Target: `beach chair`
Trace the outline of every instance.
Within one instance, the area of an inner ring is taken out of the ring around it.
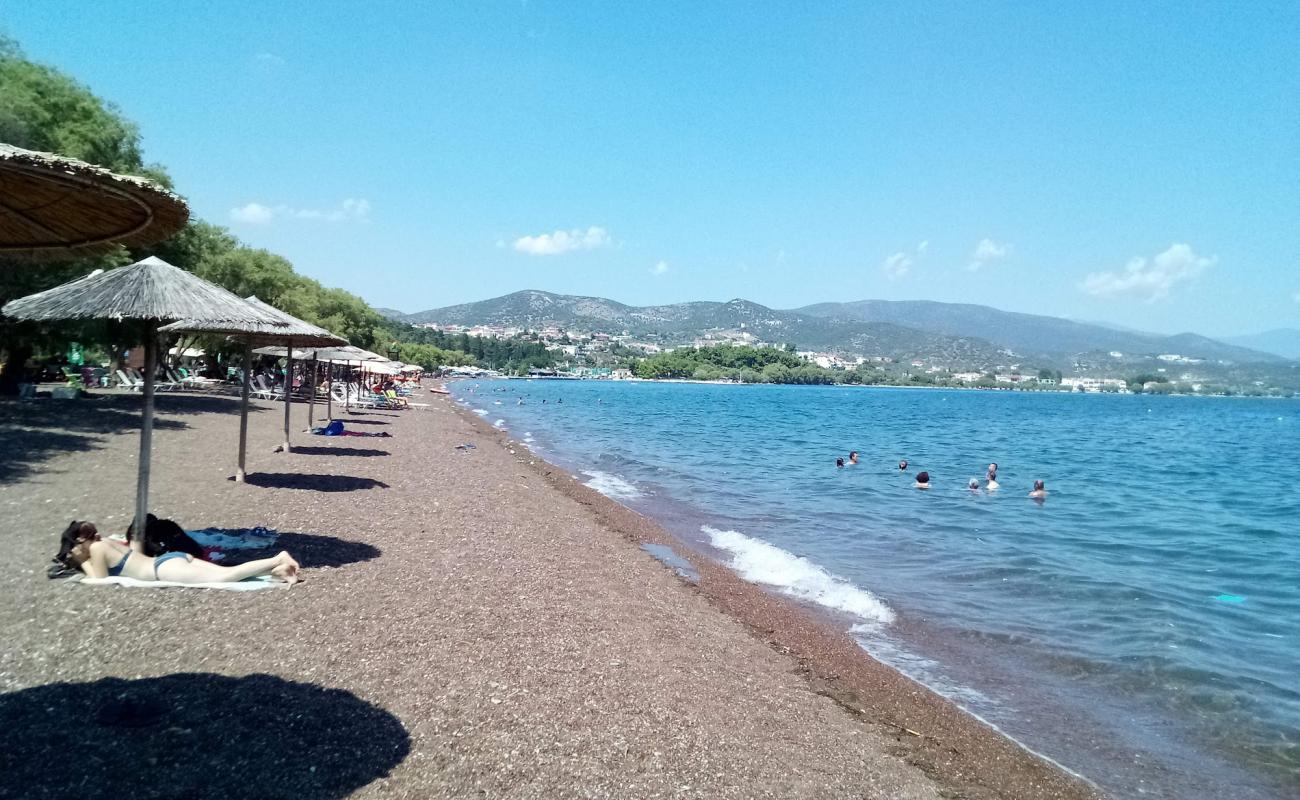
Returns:
[[[84,389],[85,385],[82,375],[78,372],[68,367],[63,367],[62,372],[69,387],[80,389]]]
[[[123,369],[117,369],[116,374],[119,387],[127,389],[129,391],[138,391],[142,389],[143,385],[143,381],[137,381]]]
[[[185,368],[168,370],[169,377],[174,381],[188,388],[210,388],[221,383],[219,381],[189,373]]]
[[[179,384],[173,382],[168,379],[158,379],[155,375],[154,387],[156,391],[170,391],[179,388]],[[127,373],[137,383],[133,390],[142,390],[144,385],[144,377],[140,371],[133,368],[128,368]]]
[[[393,390],[386,390],[385,395],[391,407],[404,409],[410,407],[409,403],[405,398],[401,397]]]
[[[362,408],[379,408],[381,405],[373,394],[367,393],[363,393],[354,385],[348,385],[341,396],[335,396],[335,402]]]
[[[251,396],[259,399],[278,400],[282,400],[283,396],[282,392],[268,385],[265,376],[258,374],[253,381],[250,390]]]

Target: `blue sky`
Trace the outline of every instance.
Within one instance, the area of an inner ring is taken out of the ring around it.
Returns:
[[[765,4],[478,2],[411,8],[409,3],[164,3],[0,2],[0,27],[34,58],[72,73],[141,124],[148,159],[165,164],[199,216],[291,259],[299,271],[383,305],[413,311],[530,288],[604,296],[635,304],[741,297],[778,307],[863,298],[956,300],[1162,331],[1226,335],[1300,324],[1300,3],[818,3],[780,9]]]

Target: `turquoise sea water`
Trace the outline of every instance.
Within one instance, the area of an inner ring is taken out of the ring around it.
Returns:
[[[593,487],[654,517],[687,543],[728,564],[744,577],[818,609],[855,634],[864,647],[1045,754],[1122,796],[1273,798],[1300,795],[1300,403],[1293,401],[815,387],[724,386],[627,382],[499,381],[454,383],[454,396]],[[1001,490],[970,492],[965,485],[997,461]],[[1040,477],[1051,493],[1041,505],[1026,495]],[[862,465],[837,470],[834,459],[859,450]],[[930,471],[933,488],[927,492],[912,487],[917,470]]]

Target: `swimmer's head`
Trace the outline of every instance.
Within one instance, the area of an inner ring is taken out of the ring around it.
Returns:
[[[899,470],[906,470],[908,466],[908,462],[905,458],[899,462]]]
[[[925,484],[929,483],[930,477],[927,470],[922,472],[918,473],[916,477],[916,482],[919,484]]]
[[[851,451],[849,455],[849,461],[856,463],[858,460],[858,451]]]
[[[975,478],[971,478],[968,484],[968,488],[972,490],[979,490],[979,481]]]
[[[844,467],[845,463],[843,457],[839,458],[836,458],[836,466],[840,468]]]
[[[1043,491],[1045,487],[1044,481],[1040,479],[1034,481],[1034,491]]]

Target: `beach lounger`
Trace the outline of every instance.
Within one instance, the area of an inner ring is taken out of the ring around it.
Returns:
[[[209,388],[220,384],[220,381],[215,380],[188,373],[182,369],[168,369],[167,374],[172,381],[186,388]]]
[[[154,385],[155,391],[168,391],[180,388],[180,384],[172,382],[168,379],[159,379],[155,377]],[[144,385],[144,377],[139,371],[133,368],[128,368],[127,373],[137,383],[133,390],[142,390]]]
[[[138,382],[123,370],[120,369],[115,372],[119,388],[124,388],[130,391],[139,391],[143,386],[142,381]]]
[[[394,390],[387,390],[385,393],[385,397],[387,398],[390,405],[395,408],[409,408],[409,402],[404,398],[399,397]]]
[[[252,382],[251,391],[251,396],[259,399],[278,400],[283,400],[283,392],[268,385],[265,376],[261,375],[257,375]]]
[[[63,367],[62,372],[66,380],[69,387],[80,389],[85,389],[84,381],[80,372],[67,367]]]

